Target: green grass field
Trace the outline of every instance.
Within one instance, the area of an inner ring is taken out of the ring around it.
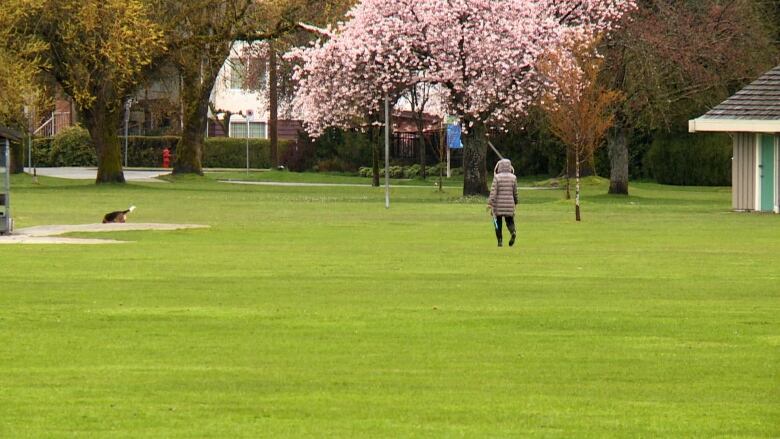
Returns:
[[[415,437],[670,437],[780,438],[780,216],[731,213],[729,188],[675,188],[640,182],[632,186],[632,197],[609,197],[603,184],[586,185],[582,223],[574,223],[573,206],[559,191],[522,191],[518,215],[519,240],[515,248],[497,248],[483,201],[460,199],[457,186],[439,194],[431,187],[393,189],[391,209],[385,210],[383,189],[355,187],[269,187],[220,184],[218,178],[238,178],[240,173],[178,179],[173,183],[115,186],[47,179],[34,186],[26,176],[13,179],[16,226],[98,222],[103,213],[133,204],[139,207],[129,221],[209,224],[211,229],[169,232],[128,232],[96,235],[132,241],[128,244],[97,246],[0,246],[0,438],[94,437],[98,438]]]

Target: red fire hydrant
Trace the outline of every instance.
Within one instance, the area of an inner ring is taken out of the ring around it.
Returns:
[[[163,160],[163,168],[169,168],[170,166],[170,151],[167,147],[163,150],[162,154]]]

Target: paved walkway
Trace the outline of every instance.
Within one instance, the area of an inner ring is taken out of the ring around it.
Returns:
[[[330,183],[315,183],[293,182],[254,181],[232,180],[217,180],[222,183],[249,185],[270,186],[293,187],[356,187],[367,188],[374,187],[369,184]],[[391,188],[428,188],[437,187],[437,184],[433,184],[429,185],[390,185]],[[553,188],[543,187],[518,187],[518,190],[547,190]],[[445,185],[444,188],[453,188],[458,189],[462,186],[449,186]],[[384,189],[384,183],[379,187]]]
[[[107,224],[54,225],[38,226],[14,230],[12,235],[0,236],[0,244],[115,244],[127,242],[110,239],[90,239],[59,237],[63,234],[78,232],[109,232],[143,230],[177,230],[182,229],[205,228],[210,227],[205,225],[185,224],[141,223],[109,223]]]
[[[97,168],[91,167],[56,167],[52,168],[36,168],[37,175],[43,176],[70,179],[89,180],[95,180],[97,176]],[[125,169],[123,172],[126,181],[158,183],[167,183],[166,181],[158,179],[159,176],[170,174],[171,170],[139,170]],[[32,174],[31,168],[25,168],[25,172]]]

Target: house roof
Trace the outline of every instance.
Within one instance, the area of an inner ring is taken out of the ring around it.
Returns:
[[[6,138],[12,140],[17,140],[21,139],[21,134],[16,131],[1,125],[0,126],[0,139],[4,139]]]
[[[689,121],[689,131],[764,132],[780,132],[780,66],[777,66],[760,77],[723,102],[718,105],[699,118]]]

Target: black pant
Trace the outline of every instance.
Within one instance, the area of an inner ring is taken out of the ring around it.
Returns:
[[[516,234],[515,230],[514,217],[512,216],[497,216],[496,219],[497,224],[496,225],[496,236],[499,241],[503,240],[502,239],[502,219],[505,219],[507,228],[512,235]]]

